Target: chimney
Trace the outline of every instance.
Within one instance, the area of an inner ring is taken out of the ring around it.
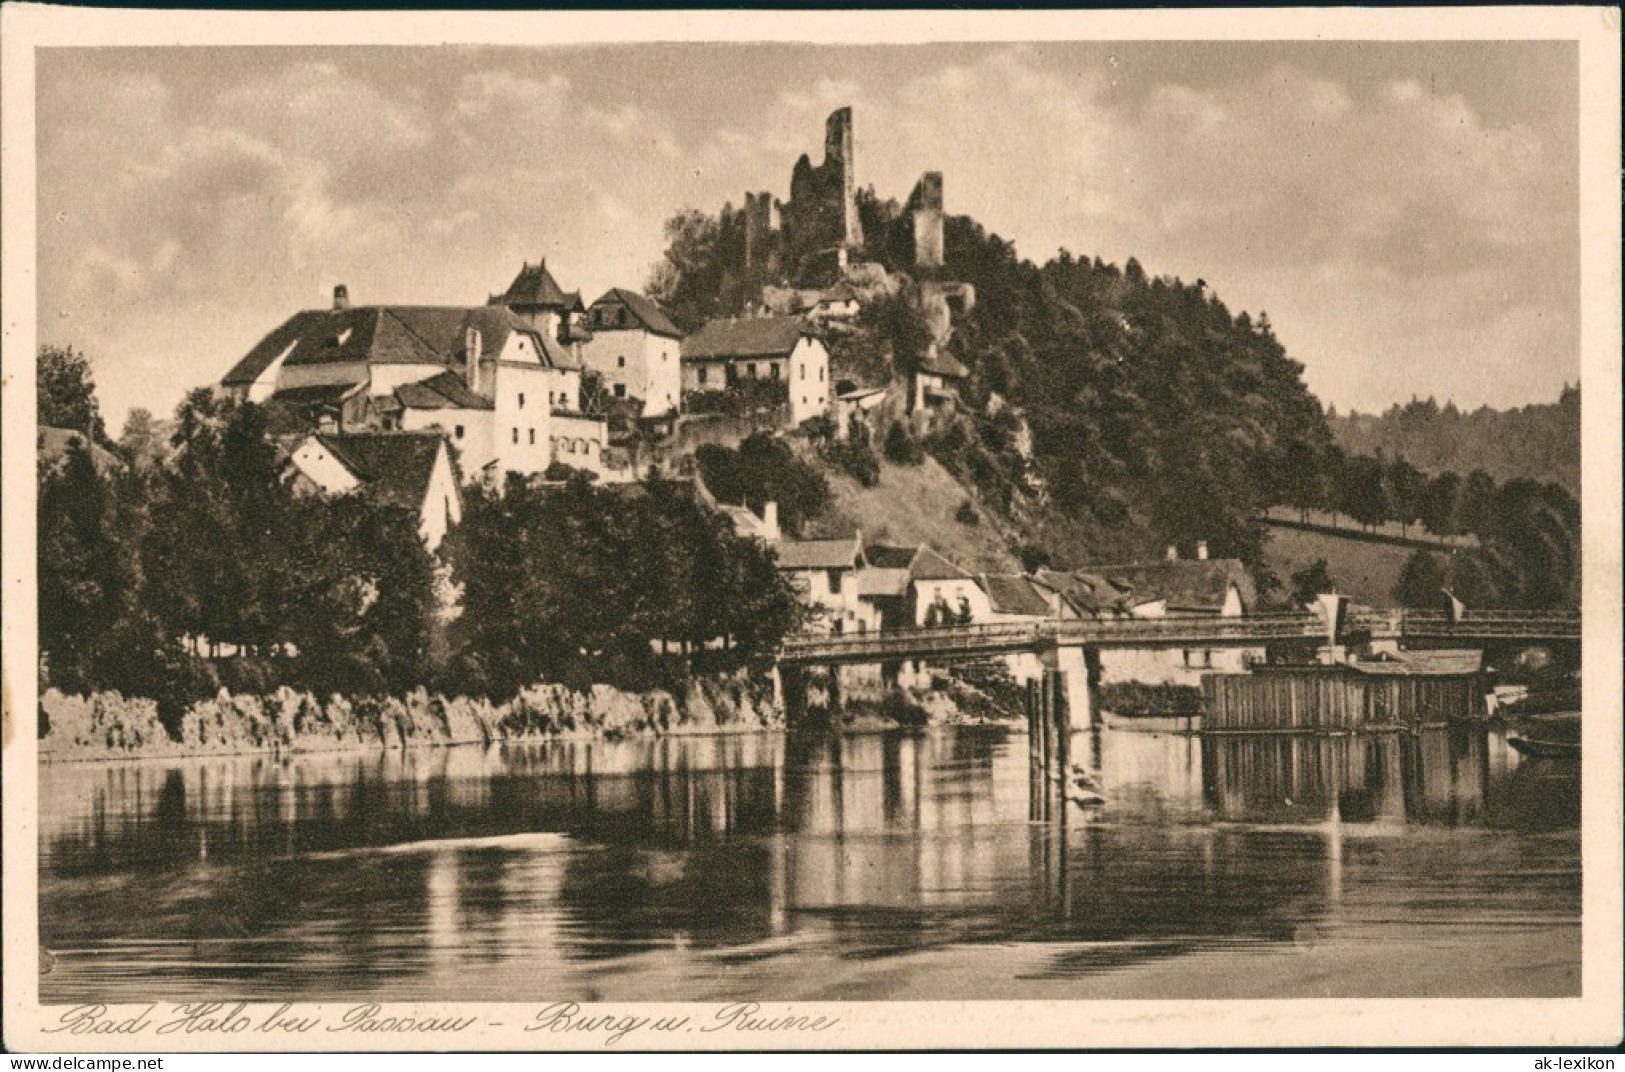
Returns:
[[[778,514],[778,506],[776,501],[769,501],[764,504],[763,515],[763,527],[765,540],[770,543],[777,543],[780,537]]]
[[[1177,561],[1179,557],[1177,546],[1173,544],[1169,544],[1166,549],[1165,555],[1166,561]]]
[[[339,284],[334,287],[333,294],[333,310],[344,310],[349,308],[349,298],[346,284]]]
[[[466,383],[471,392],[480,393],[480,378],[481,334],[477,328],[470,326],[465,329],[464,345],[466,368]]]
[[[1206,540],[1197,541],[1196,550],[1197,559],[1204,561],[1208,559],[1208,545]]]

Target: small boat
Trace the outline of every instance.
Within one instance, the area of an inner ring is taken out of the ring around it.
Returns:
[[[1569,742],[1514,736],[1509,736],[1506,741],[1511,747],[1522,755],[1532,758],[1577,758],[1581,755],[1579,742]]]

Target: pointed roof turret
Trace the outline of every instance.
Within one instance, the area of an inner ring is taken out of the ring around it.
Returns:
[[[490,297],[488,304],[506,306],[512,308],[547,308],[566,309],[580,306],[579,294],[567,294],[550,273],[544,258],[534,265],[526,261],[518,274],[504,293]]]

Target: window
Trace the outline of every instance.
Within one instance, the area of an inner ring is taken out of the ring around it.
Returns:
[[[465,433],[465,429],[463,425],[459,424],[454,427],[454,437],[459,440],[463,438]]]
[[[800,364],[800,378],[805,382],[807,368],[805,364]]]
[[[531,428],[528,435],[529,445],[535,445],[536,441],[536,432],[534,428]]]
[[[575,442],[573,439],[566,439],[566,453],[572,454],[576,453]]]
[[[842,586],[842,572],[839,570],[828,570],[828,582],[830,594],[835,595],[841,594]]]
[[[518,408],[523,409],[525,405],[525,396],[523,392],[519,392],[517,398],[518,404]]]
[[[517,445],[519,441],[519,429],[515,426],[512,430],[512,443]]]
[[[617,356],[617,368],[624,368],[626,363],[624,356]]]
[[[697,383],[704,386],[708,380],[708,369],[703,366],[697,367]]]
[[[626,385],[623,383],[618,383],[614,385],[614,395],[618,398],[626,398]]]
[[[757,365],[753,362],[748,365],[748,377],[752,379],[758,378]]]
[[[824,382],[825,369],[820,365],[818,378],[819,382]]]
[[[781,370],[781,366],[775,363],[775,364],[770,365],[771,379],[776,380],[780,379]]]

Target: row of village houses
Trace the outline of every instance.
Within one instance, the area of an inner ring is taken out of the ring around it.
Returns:
[[[870,405],[879,389],[853,388],[846,400],[836,397],[822,327],[856,316],[860,304],[849,286],[832,287],[805,315],[714,319],[686,337],[656,302],[636,292],[613,287],[590,305],[560,286],[544,262],[524,265],[505,291],[474,307],[352,305],[345,286],[336,286],[331,308],[300,311],[269,333],[226,373],[219,385],[224,394],[256,402],[272,401],[295,418],[284,443],[302,486],[331,493],[367,486],[421,506],[424,536],[433,547],[459,519],[457,480],[499,485],[506,474],[537,475],[556,463],[595,473],[605,483],[636,480],[635,463],[612,444],[607,408],[645,420],[674,419],[691,397],[753,381],[776,384],[783,426]],[[945,354],[915,376],[909,391],[938,398],[966,371]],[[582,381],[589,371],[601,381],[606,396],[588,408]]]
[[[848,286],[833,288],[807,315],[714,319],[686,338],[655,301],[616,287],[589,305],[560,287],[544,263],[526,264],[505,291],[473,307],[353,306],[341,285],[330,308],[297,313],[262,339],[220,382],[223,393],[256,402],[274,401],[293,421],[280,438],[295,487],[311,494],[340,494],[362,489],[415,509],[431,550],[461,518],[461,483],[499,482],[507,474],[540,475],[557,461],[616,483],[637,478],[614,458],[605,415],[584,412],[583,374],[596,372],[610,399],[635,403],[643,417],[675,416],[691,396],[752,380],[783,383],[786,426],[836,411],[821,326],[856,315],[859,303]],[[1062,618],[1244,613],[1251,599],[1251,584],[1239,561],[1197,558],[1068,573],[972,574],[928,546],[902,547],[864,542],[859,534],[840,539],[783,539],[772,503],[759,516],[743,506],[715,503],[740,534],[768,542],[822,630],[858,632],[955,622],[1008,622]],[[1140,680],[1185,680],[1245,656],[1234,651],[1144,653],[1157,665],[1134,668]],[[948,357],[934,357],[908,387],[909,396],[945,396],[965,371]],[[862,409],[883,389],[868,387],[847,392],[853,409]]]

